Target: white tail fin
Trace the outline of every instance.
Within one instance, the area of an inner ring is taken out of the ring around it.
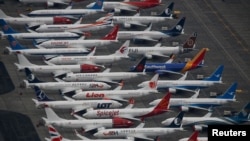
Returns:
[[[156,90],[157,90],[157,82],[159,78],[159,74],[157,72],[151,79],[152,80],[148,81],[148,84],[144,87],[142,89]]]
[[[111,55],[121,56],[127,58],[128,56],[128,52],[129,54],[128,49],[130,42],[129,40],[126,40],[123,45],[118,49],[120,50],[118,50],[113,54]]]
[[[47,107],[45,107],[45,110],[48,121],[55,121],[64,120],[58,116],[51,108]]]
[[[10,16],[7,16],[2,10],[1,8],[0,11],[0,18],[10,18]]]
[[[17,54],[17,58],[18,58],[19,65],[28,67],[29,66],[33,66],[36,64],[32,64],[23,54]]]

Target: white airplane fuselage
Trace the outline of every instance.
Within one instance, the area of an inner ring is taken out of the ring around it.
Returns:
[[[170,36],[162,32],[158,31],[118,31],[118,39],[134,39],[134,38],[142,36],[143,37],[150,37],[152,39],[157,40],[165,38],[170,37]]]
[[[134,11],[138,9],[138,7],[131,5],[121,2],[105,2],[107,1],[103,2],[103,8],[106,12],[108,10],[119,9],[123,7],[129,7],[129,9],[134,10]],[[94,4],[95,3],[91,3],[89,4],[85,7],[89,8],[93,6]]]
[[[114,24],[122,24],[126,23],[131,24],[129,23],[133,24],[133,22],[134,22],[147,25],[148,24],[152,23],[156,23],[164,21],[167,19],[172,19],[168,17],[164,17],[150,16],[113,16],[113,19],[112,17]]]
[[[143,55],[147,55],[160,54],[165,55],[178,54],[183,53],[183,48],[178,46],[176,47],[165,47],[161,46],[163,47],[129,47],[129,54]]]
[[[102,99],[106,97],[111,99],[113,98],[115,99],[117,97],[122,99],[124,98],[139,97],[148,95],[153,93],[157,93],[157,90],[149,90],[143,89],[139,89],[137,90],[111,90],[93,91],[84,91],[77,93],[71,97],[75,98],[73,99]]]
[[[16,18],[12,17],[14,18],[4,18],[4,19],[8,24],[23,25],[31,23],[35,23],[46,24],[54,24],[55,22],[53,17],[38,17],[40,18],[34,17],[14,17]]]

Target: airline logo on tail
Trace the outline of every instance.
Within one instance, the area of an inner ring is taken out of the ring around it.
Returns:
[[[119,51],[120,51],[120,53],[124,54],[124,52],[128,49],[126,48],[128,47],[125,46],[121,47]]]
[[[29,74],[27,77],[28,81],[30,81],[30,82],[34,80],[35,78],[36,77],[32,74]]]
[[[42,90],[37,90],[36,94],[37,92],[37,99],[40,101],[44,99],[45,99],[46,96],[45,95]]]
[[[154,81],[150,81],[152,82],[149,82],[149,87],[152,89],[156,88],[157,84],[158,83]]]

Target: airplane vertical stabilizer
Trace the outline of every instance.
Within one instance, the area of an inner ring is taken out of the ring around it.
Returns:
[[[45,107],[45,110],[48,122],[49,121],[55,121],[64,120],[58,116],[51,108],[47,107]]]
[[[29,68],[24,68],[26,76],[27,79],[29,83],[41,83],[44,81],[39,80],[30,70]]]
[[[235,82],[224,92],[225,93],[221,95],[216,97],[216,98],[223,99],[233,99],[231,100],[235,99],[235,95],[237,87],[238,84]]]
[[[182,17],[184,18],[180,19],[178,23],[173,27],[169,30],[162,30],[162,32],[170,36],[177,36],[181,34],[184,34],[184,26],[186,18],[187,17]]]
[[[179,112],[178,114],[168,126],[165,127],[172,128],[182,128],[182,120],[184,116],[184,111]]]
[[[17,32],[13,29],[12,28],[12,27],[8,25],[4,19],[0,19],[0,25],[4,34],[10,34],[19,33]]]
[[[2,10],[1,8],[0,11],[0,18],[10,18],[10,16],[6,15]]]
[[[49,98],[44,91],[39,88],[38,86],[34,86],[35,94],[36,92],[36,97],[38,101],[52,101],[54,100],[50,99]]]
[[[143,71],[145,68],[145,66],[147,58],[145,57],[143,57],[136,65],[130,68],[130,71],[133,72],[143,72]]]
[[[21,45],[12,35],[8,35],[8,40],[10,45],[13,51],[14,50],[27,49],[27,48]]]
[[[116,24],[107,35],[104,35],[106,36],[101,39],[104,40],[117,40],[117,37],[119,36],[117,36],[119,28],[118,24],[117,26]]]
[[[219,81],[217,82],[222,81],[222,74],[224,69],[224,65],[219,65],[221,66],[218,66],[216,70],[208,77],[203,80],[210,81]]]
[[[96,2],[94,4],[90,9],[97,9],[95,10],[103,9],[103,4],[104,0],[96,0]]]
[[[173,10],[174,4],[174,2],[171,2],[167,8],[163,11],[162,12],[162,13],[157,16],[166,17],[171,17],[171,19],[173,15],[171,14]]]

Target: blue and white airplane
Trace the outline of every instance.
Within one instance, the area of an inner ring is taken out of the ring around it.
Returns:
[[[195,130],[201,130],[208,127],[208,125],[236,125],[243,124],[250,121],[250,102],[244,106],[240,112],[235,115],[230,116],[218,117],[211,117],[212,113],[213,112],[208,112],[207,114],[202,117],[184,117],[183,118],[185,112],[183,111],[179,112],[178,117],[183,117],[182,122],[182,126],[185,128],[186,127],[194,127]],[[161,122],[164,125],[168,125],[177,117],[172,117],[174,118],[169,118]]]
[[[210,76],[201,80],[185,80],[188,72],[185,73],[180,79],[176,80],[158,80],[157,82],[157,86],[158,90],[161,89],[167,89],[172,93],[176,93],[177,90],[180,90],[193,92],[197,89],[207,88],[216,84],[222,84],[222,73],[224,69],[224,65],[220,65]],[[146,85],[148,85],[149,81],[145,81],[139,84],[138,83],[138,87],[143,87]]]
[[[145,69],[145,72],[150,73],[150,72],[154,73],[163,74],[169,73],[174,74],[178,74],[182,75],[186,72],[191,70],[203,67],[204,63],[204,59],[205,55],[208,50],[208,48],[202,48],[192,59],[186,62],[173,62],[175,57],[173,54],[170,59],[165,62],[161,63],[155,62],[146,63],[146,57],[144,57],[138,62],[136,66],[133,66],[129,69],[132,71],[139,72]]]
[[[198,98],[199,94],[199,89],[192,97],[188,98],[171,98],[170,101],[170,108],[173,107],[177,107],[181,109],[181,111],[188,111],[190,108],[195,109],[207,110],[209,111],[213,110],[212,108],[219,106],[221,106],[229,103],[236,102],[235,93],[236,93],[237,85],[238,85],[235,81],[223,94],[218,96],[215,98]],[[157,105],[160,101],[160,99],[157,99],[149,103],[149,105]]]

